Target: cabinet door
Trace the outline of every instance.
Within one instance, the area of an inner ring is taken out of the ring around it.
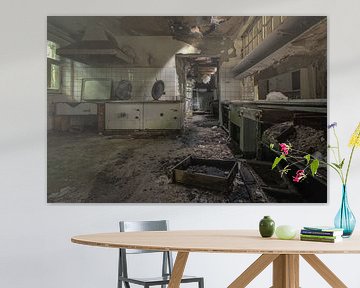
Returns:
[[[181,118],[180,103],[144,103],[144,129],[181,129]]]
[[[71,115],[75,116],[84,115],[97,115],[97,104],[95,103],[86,103],[82,102],[76,103],[70,103],[62,102],[60,103],[56,103],[56,115]]]
[[[118,129],[128,129],[132,130],[143,129],[142,124],[143,104],[135,103],[106,103],[105,108],[105,129],[109,130]]]

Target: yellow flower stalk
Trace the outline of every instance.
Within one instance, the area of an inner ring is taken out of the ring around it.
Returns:
[[[360,147],[360,123],[359,123],[350,140],[349,145],[351,147],[355,146],[356,147]]]
[[[350,138],[349,146],[353,147],[352,148],[348,164],[346,173],[345,182],[345,186],[347,183],[350,167],[352,160],[355,148],[358,147],[360,147],[360,121],[357,127],[352,135],[351,140]]]

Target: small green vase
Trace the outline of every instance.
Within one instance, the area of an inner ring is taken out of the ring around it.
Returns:
[[[275,223],[271,218],[270,216],[264,216],[264,217],[259,223],[259,231],[262,237],[272,237],[274,233],[275,229]]]

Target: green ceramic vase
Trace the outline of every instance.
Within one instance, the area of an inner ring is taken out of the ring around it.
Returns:
[[[259,231],[262,237],[272,237],[274,233],[275,229],[275,223],[271,218],[270,216],[264,216],[264,217],[259,223]]]

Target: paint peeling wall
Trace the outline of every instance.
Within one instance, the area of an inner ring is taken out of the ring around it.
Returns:
[[[240,90],[241,100],[257,100],[256,89],[254,81],[254,76],[249,76],[244,78],[243,77],[240,81]]]

